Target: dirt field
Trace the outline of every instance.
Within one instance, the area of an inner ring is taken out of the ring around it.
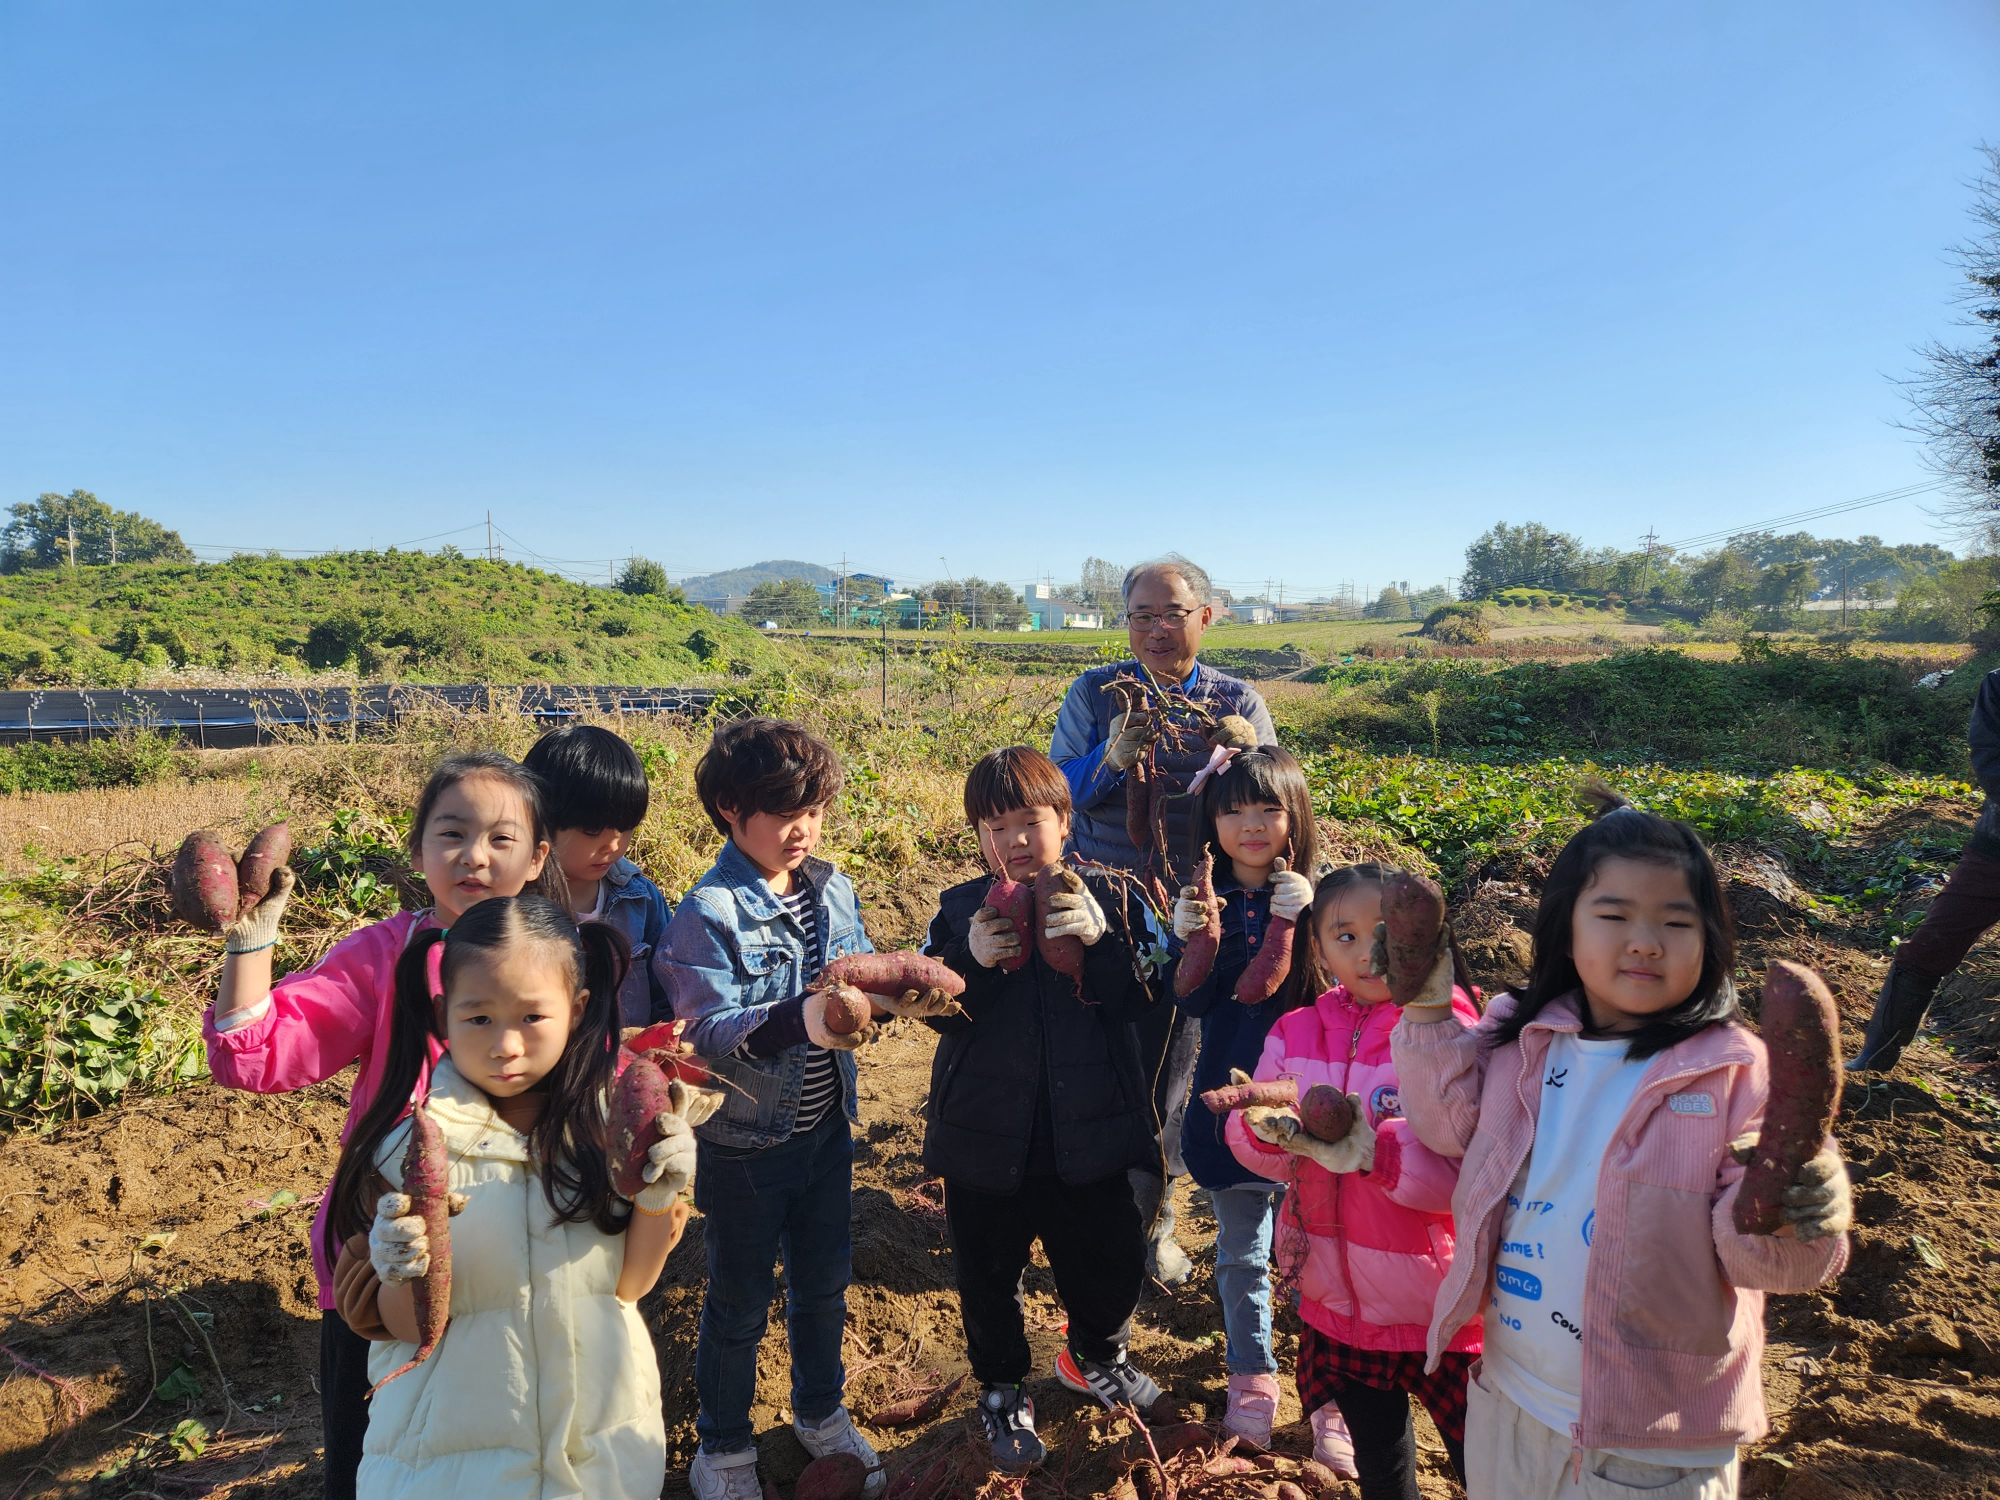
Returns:
[[[0,1367],[0,1497],[110,1495],[304,1497],[318,1494],[317,1321],[305,1236],[314,1201],[329,1177],[346,1095],[339,1081],[296,1096],[257,1098],[201,1087],[137,1103],[45,1136],[0,1141]],[[2000,1167],[1990,1095],[2000,1081],[2000,947],[1985,946],[1945,992],[1939,1021],[1958,1053],[1924,1041],[1891,1079],[1852,1091],[1839,1129],[1859,1182],[1854,1264],[1834,1288],[1772,1302],[1766,1378],[1774,1432],[1744,1457],[1745,1493],[1803,1499],[2000,1495],[2000,1313],[1994,1302]],[[900,1393],[965,1370],[940,1213],[917,1159],[931,1035],[907,1024],[867,1054],[862,1073],[849,1343],[850,1403],[861,1418]],[[1047,1380],[1033,1389],[1057,1459],[1022,1490],[959,1466],[975,1449],[966,1390],[929,1425],[872,1434],[895,1472],[920,1468],[919,1496],[1109,1494],[1135,1439]],[[1826,971],[1856,1041],[1882,967],[1831,929],[1813,929],[1784,867],[1753,850],[1722,849],[1745,938],[1745,972],[1782,953]],[[1134,1352],[1194,1419],[1218,1412],[1223,1389],[1219,1318],[1210,1286],[1212,1219],[1183,1188],[1181,1239],[1202,1269],[1185,1289],[1155,1292],[1137,1316]],[[702,1280],[698,1218],[644,1309],[661,1357],[673,1459],[667,1495],[685,1496],[682,1468],[694,1449],[692,1359]],[[1539,869],[1500,870],[1460,897],[1459,920],[1481,980],[1498,987],[1522,959]],[[764,1347],[755,1419],[766,1473],[785,1491],[805,1459],[790,1433],[785,1348],[774,1330]],[[958,877],[939,869],[930,888],[862,891],[878,946],[915,940],[936,886]],[[1042,1370],[1058,1350],[1061,1314],[1044,1269],[1032,1278],[1032,1338]],[[1435,1434],[1422,1425],[1426,1496],[1454,1495]],[[1303,1456],[1310,1436],[1289,1393],[1277,1449]],[[1269,1494],[1270,1474],[1194,1489],[1194,1496]],[[198,1455],[170,1437],[189,1418],[215,1434]],[[1943,803],[1899,819],[1962,824],[1964,810]],[[1280,1319],[1280,1360],[1295,1354],[1296,1323]]]

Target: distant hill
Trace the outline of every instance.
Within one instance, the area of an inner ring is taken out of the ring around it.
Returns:
[[[371,551],[297,560],[246,558],[211,564],[128,564],[37,570],[0,578],[0,674],[11,684],[130,685],[173,665],[239,672],[351,669],[365,678],[442,682],[579,682],[662,685],[774,663],[778,650],[747,626],[664,596],[632,595],[573,582],[517,563],[421,553]]]
[[[759,583],[801,578],[816,586],[828,585],[838,581],[840,575],[837,571],[815,563],[793,560],[769,560],[745,567],[684,579],[678,585],[690,601],[718,600],[746,595]]]

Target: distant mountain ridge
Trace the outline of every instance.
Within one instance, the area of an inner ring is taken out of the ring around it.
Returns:
[[[801,579],[819,587],[838,582],[841,575],[838,571],[819,564],[795,560],[768,560],[744,567],[684,579],[678,585],[690,601],[712,601],[747,595],[757,584],[788,579]],[[850,571],[849,577],[858,576],[860,569]]]

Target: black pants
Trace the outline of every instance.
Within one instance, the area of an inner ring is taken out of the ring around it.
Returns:
[[[325,1500],[356,1500],[357,1477],[368,1418],[367,1398],[370,1386],[367,1370],[370,1342],[352,1331],[334,1310],[322,1310],[320,1377],[324,1455],[323,1478]]]
[[[1015,1194],[994,1194],[946,1180],[944,1198],[971,1369],[983,1385],[1022,1382],[1032,1371],[1021,1300],[1021,1283],[1035,1240],[1040,1239],[1069,1319],[1068,1346],[1077,1358],[1103,1362],[1114,1360],[1127,1341],[1129,1319],[1138,1303],[1144,1277],[1145,1235],[1127,1178],[1122,1172],[1098,1182],[1074,1187],[1054,1177],[1030,1177]]]
[[[1918,930],[1897,947],[1893,965],[1939,981],[1952,973],[1985,931],[2000,920],[2000,843],[1976,833],[1942,890],[1932,902]]]
[[[1409,1395],[1401,1389],[1380,1389],[1349,1379],[1336,1387],[1332,1393],[1352,1437],[1362,1500],[1421,1500],[1416,1478],[1416,1444]],[[1444,1441],[1455,1472],[1462,1479],[1464,1464],[1463,1442],[1445,1434]]]

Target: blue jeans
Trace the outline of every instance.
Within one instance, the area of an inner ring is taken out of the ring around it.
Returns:
[[[1215,1287],[1222,1307],[1226,1339],[1226,1371],[1231,1375],[1274,1374],[1278,1367],[1271,1348],[1272,1315],[1269,1265],[1276,1211],[1284,1189],[1276,1185],[1247,1184],[1208,1191],[1217,1220]]]
[[[845,1114],[836,1106],[814,1130],[762,1149],[734,1149],[700,1140],[694,1192],[701,1213],[708,1272],[696,1352],[697,1428],[702,1450],[718,1456],[750,1448],[754,1435],[749,1416],[757,1382],[757,1357],[774,1291],[774,1262],[782,1253],[786,1279],[787,1332],[792,1374],[791,1401],[794,1417],[805,1426],[817,1425],[841,1405],[844,1388],[842,1342],[846,1320],[845,1291],[851,1279],[851,1216],[852,1136]]]

